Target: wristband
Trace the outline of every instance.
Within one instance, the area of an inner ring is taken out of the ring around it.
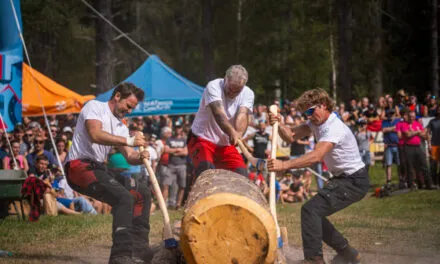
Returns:
[[[127,146],[133,147],[134,145],[135,140],[135,136],[131,137],[128,137],[126,138],[127,142]]]

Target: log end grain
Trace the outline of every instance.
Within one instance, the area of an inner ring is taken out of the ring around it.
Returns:
[[[193,198],[191,205],[186,207],[181,229],[180,246],[187,262],[203,264],[218,263],[232,263],[236,264],[255,263],[273,263],[277,255],[277,245],[276,226],[273,218],[266,204],[264,204],[254,188],[245,177],[237,175],[231,171],[213,170],[200,176],[196,183],[192,192]],[[228,192],[229,186],[232,191]]]

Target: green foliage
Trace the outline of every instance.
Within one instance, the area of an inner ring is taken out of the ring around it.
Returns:
[[[238,0],[211,0],[213,19],[213,47],[215,74],[221,78],[229,65],[239,63],[247,67],[250,74],[249,84],[257,93],[257,102],[268,103],[274,99],[275,82],[279,84],[283,97],[293,99],[305,90],[317,87],[329,88],[331,69],[329,37],[332,32],[336,51],[338,42],[337,15],[333,0],[304,1],[300,0],[241,0],[241,23],[237,24]],[[352,2],[353,49],[351,58],[352,88],[357,96],[372,95],[371,83],[374,68],[381,62],[385,92],[391,93],[401,88],[406,88],[420,93],[429,86],[429,1],[389,1],[369,0]],[[95,82],[95,32],[94,27],[95,15],[80,2],[73,0],[21,0],[24,32],[34,67],[68,87],[81,93],[95,93],[89,86]],[[178,0],[112,0],[113,22],[122,30],[148,51],[161,57],[164,61],[183,75],[201,85],[205,85],[206,72],[203,54],[202,1]],[[116,32],[114,41],[114,79],[116,83],[123,80],[148,57]],[[382,50],[375,50],[374,38],[381,35]],[[332,4],[333,13],[328,12]]]

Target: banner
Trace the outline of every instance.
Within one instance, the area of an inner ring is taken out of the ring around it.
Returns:
[[[7,131],[10,132],[14,129],[15,124],[21,122],[22,94],[22,66],[23,56],[22,45],[14,14],[14,12],[10,1],[2,0],[0,3],[0,111]],[[21,28],[22,26],[21,17],[20,0],[13,0],[13,2],[16,14]],[[1,120],[0,122],[0,127],[3,127]]]

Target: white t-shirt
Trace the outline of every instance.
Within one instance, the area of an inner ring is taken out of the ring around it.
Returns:
[[[338,176],[344,173],[348,175],[352,174],[365,166],[361,159],[356,139],[350,129],[333,113],[332,113],[326,121],[318,127],[309,121],[307,123],[318,142],[330,142],[335,144],[331,151],[325,154],[324,161],[330,172],[336,176]]]
[[[218,125],[210,109],[209,104],[215,101],[222,101],[228,119],[231,124],[234,123],[237,110],[242,106],[247,107],[251,113],[253,108],[254,98],[254,93],[249,87],[245,86],[239,94],[233,99],[226,98],[224,92],[224,79],[217,79],[208,83],[203,93],[200,105],[191,129],[194,134],[217,145],[224,146],[230,145],[229,142],[229,136],[224,133]]]
[[[72,142],[72,146],[70,147],[68,155],[65,162],[71,160],[87,158],[99,162],[104,162],[112,147],[98,144],[92,142],[88,134],[85,124],[85,120],[99,120],[102,124],[102,130],[113,135],[125,137],[129,137],[129,130],[121,121],[121,120],[114,116],[109,107],[108,102],[101,102],[94,100],[87,103],[81,111],[78,119]]]

